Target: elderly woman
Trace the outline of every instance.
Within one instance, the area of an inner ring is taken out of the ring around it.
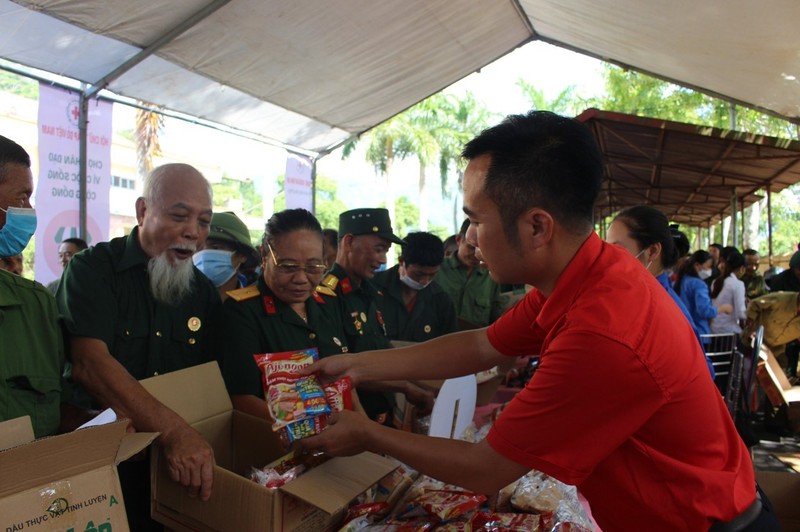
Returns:
[[[260,371],[253,358],[254,354],[318,348],[320,357],[347,352],[346,336],[337,306],[320,304],[315,297],[315,289],[327,268],[324,261],[322,228],[314,215],[303,209],[291,209],[275,213],[266,224],[262,245],[262,260],[263,276],[253,285],[230,292],[224,306],[227,338],[221,365],[228,390],[235,408],[269,420]]]
[[[636,206],[624,210],[619,213],[609,227],[607,233],[607,242],[621,246],[642,263],[647,270],[654,275],[656,279],[664,288],[679,308],[691,325],[700,342],[699,332],[687,308],[672,288],[669,281],[669,275],[666,270],[676,262],[678,255],[666,216],[662,212],[647,206]],[[706,362],[713,379],[715,374],[710,360],[706,356]]]

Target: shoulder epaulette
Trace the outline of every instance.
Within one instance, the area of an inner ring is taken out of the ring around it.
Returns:
[[[335,291],[339,283],[339,278],[332,273],[328,273],[323,279],[320,284],[320,287],[324,287],[330,289],[331,291]],[[326,293],[325,291],[321,293]]]
[[[335,297],[337,296],[336,292],[332,289],[326,286],[322,285],[318,285],[315,289],[315,294],[323,294],[331,297]]]
[[[259,291],[258,286],[254,284],[249,286],[233,290],[226,292],[228,296],[238,302],[249,299],[251,299],[259,295]]]

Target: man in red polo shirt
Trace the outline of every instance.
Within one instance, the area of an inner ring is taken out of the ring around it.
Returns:
[[[449,335],[398,351],[365,353],[327,358],[314,367],[330,378],[347,374],[357,383],[382,379],[449,378],[493,367],[509,356],[540,354],[541,363],[533,378],[503,411],[485,441],[474,444],[395,431],[346,412],[334,417],[325,433],[305,441],[307,446],[334,455],[349,455],[365,450],[389,454],[434,477],[479,492],[492,493],[534,468],[578,487],[590,502],[596,520],[605,530],[770,530],[777,526],[773,512],[757,498],[752,462],[709,375],[693,330],[656,280],[624,249],[602,242],[593,231],[593,207],[602,179],[602,161],[591,134],[583,124],[545,111],[510,117],[469,142],[463,154],[470,161],[463,179],[464,209],[471,223],[467,236],[497,282],[532,284],[535,289],[490,327]]]

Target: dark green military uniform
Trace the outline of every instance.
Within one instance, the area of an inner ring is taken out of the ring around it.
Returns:
[[[217,359],[218,336],[222,323],[222,307],[216,287],[199,271],[194,267],[194,286],[192,292],[181,301],[170,306],[156,301],[151,294],[147,269],[148,258],[138,243],[138,228],[134,228],[130,235],[99,244],[74,257],[67,266],[57,292],[57,303],[66,329],[71,336],[95,338],[105,342],[112,356],[120,362],[134,378],[140,379],[181,369]]]
[[[389,339],[385,334],[385,325],[381,314],[376,305],[377,289],[366,279],[359,286],[355,286],[340,265],[335,263],[318,288],[318,292],[328,305],[339,305],[348,345],[352,353],[380,349],[386,349],[391,347]],[[359,398],[369,417],[374,419],[381,414],[390,412],[393,406],[390,394],[372,391],[358,390]]]
[[[376,303],[385,323],[388,339],[419,342],[457,331],[457,317],[452,299],[436,283],[431,283],[423,289],[416,292],[416,298],[410,313],[403,301],[402,290],[403,285],[399,276],[399,264],[376,275],[372,282],[381,290]]]
[[[308,324],[284,302],[273,295],[261,277],[255,285],[231,291],[224,305],[226,339],[221,367],[230,395],[249,395],[264,396],[261,374],[252,355],[305,349],[317,347],[320,357],[348,352],[348,346],[337,304],[324,302],[317,294],[306,302]]]
[[[36,437],[54,434],[59,426],[62,397],[62,376],[65,360],[64,347],[54,299],[44,286],[0,269],[0,364],[0,422],[27,415],[31,418]]]
[[[451,298],[455,306],[458,318],[476,327],[484,327],[495,321],[503,313],[506,301],[501,294],[499,285],[493,280],[485,268],[476,267],[468,275],[468,270],[459,260],[456,253],[445,258],[434,280]]]
[[[748,272],[739,279],[745,284],[745,295],[748,301],[749,301],[769,293],[764,278],[758,271],[751,273]]]

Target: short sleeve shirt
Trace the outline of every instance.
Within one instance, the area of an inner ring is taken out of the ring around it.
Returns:
[[[506,408],[486,438],[493,449],[511,460],[542,471],[579,488],[589,501],[599,525],[607,530],[707,530],[715,520],[728,521],[743,511],[755,498],[753,465],[718,392],[709,376],[700,347],[689,323],[656,280],[625,250],[603,242],[592,233],[562,274],[549,298],[534,290],[487,330],[488,339],[495,348],[507,355],[541,354],[540,366],[531,380]]]
[[[503,311],[505,300],[501,294],[499,285],[493,280],[485,268],[476,267],[468,275],[468,270],[460,262],[455,253],[445,258],[434,280],[450,297],[454,304],[458,318],[470,323],[477,327],[483,327],[491,323],[499,317]]]
[[[49,291],[40,284],[7,272],[0,269],[0,363],[0,422],[27,415],[31,417],[35,436],[40,437],[54,434],[59,426],[63,387],[62,377],[65,361],[65,354],[55,301]]]
[[[119,361],[134,378],[141,379],[182,369],[217,359],[218,332],[222,324],[222,307],[218,292],[211,282],[193,266],[193,291],[182,300],[171,305],[156,301],[151,294],[147,269],[148,258],[138,243],[138,227],[130,235],[99,244],[76,256],[70,261],[60,283],[56,298],[64,325],[70,336],[95,338],[105,342],[112,356]]]
[[[382,314],[388,337],[393,340],[420,342],[457,331],[457,319],[452,299],[436,284],[432,282],[426,287],[416,292],[416,298],[410,313],[402,299],[402,284],[399,278],[399,265],[395,266],[386,271],[376,274],[374,284],[381,289],[381,295],[377,299],[377,305]]]
[[[232,296],[227,299],[224,305],[226,337],[223,360],[221,366],[228,390],[231,395],[255,395],[260,397],[264,395],[261,373],[254,360],[254,354],[272,353],[311,348],[317,348],[320,357],[347,352],[348,347],[337,305],[319,301],[313,297],[306,301],[308,323],[302,320],[288,304],[275,297],[261,277],[255,285],[235,292],[249,291],[248,295],[239,300]]]

